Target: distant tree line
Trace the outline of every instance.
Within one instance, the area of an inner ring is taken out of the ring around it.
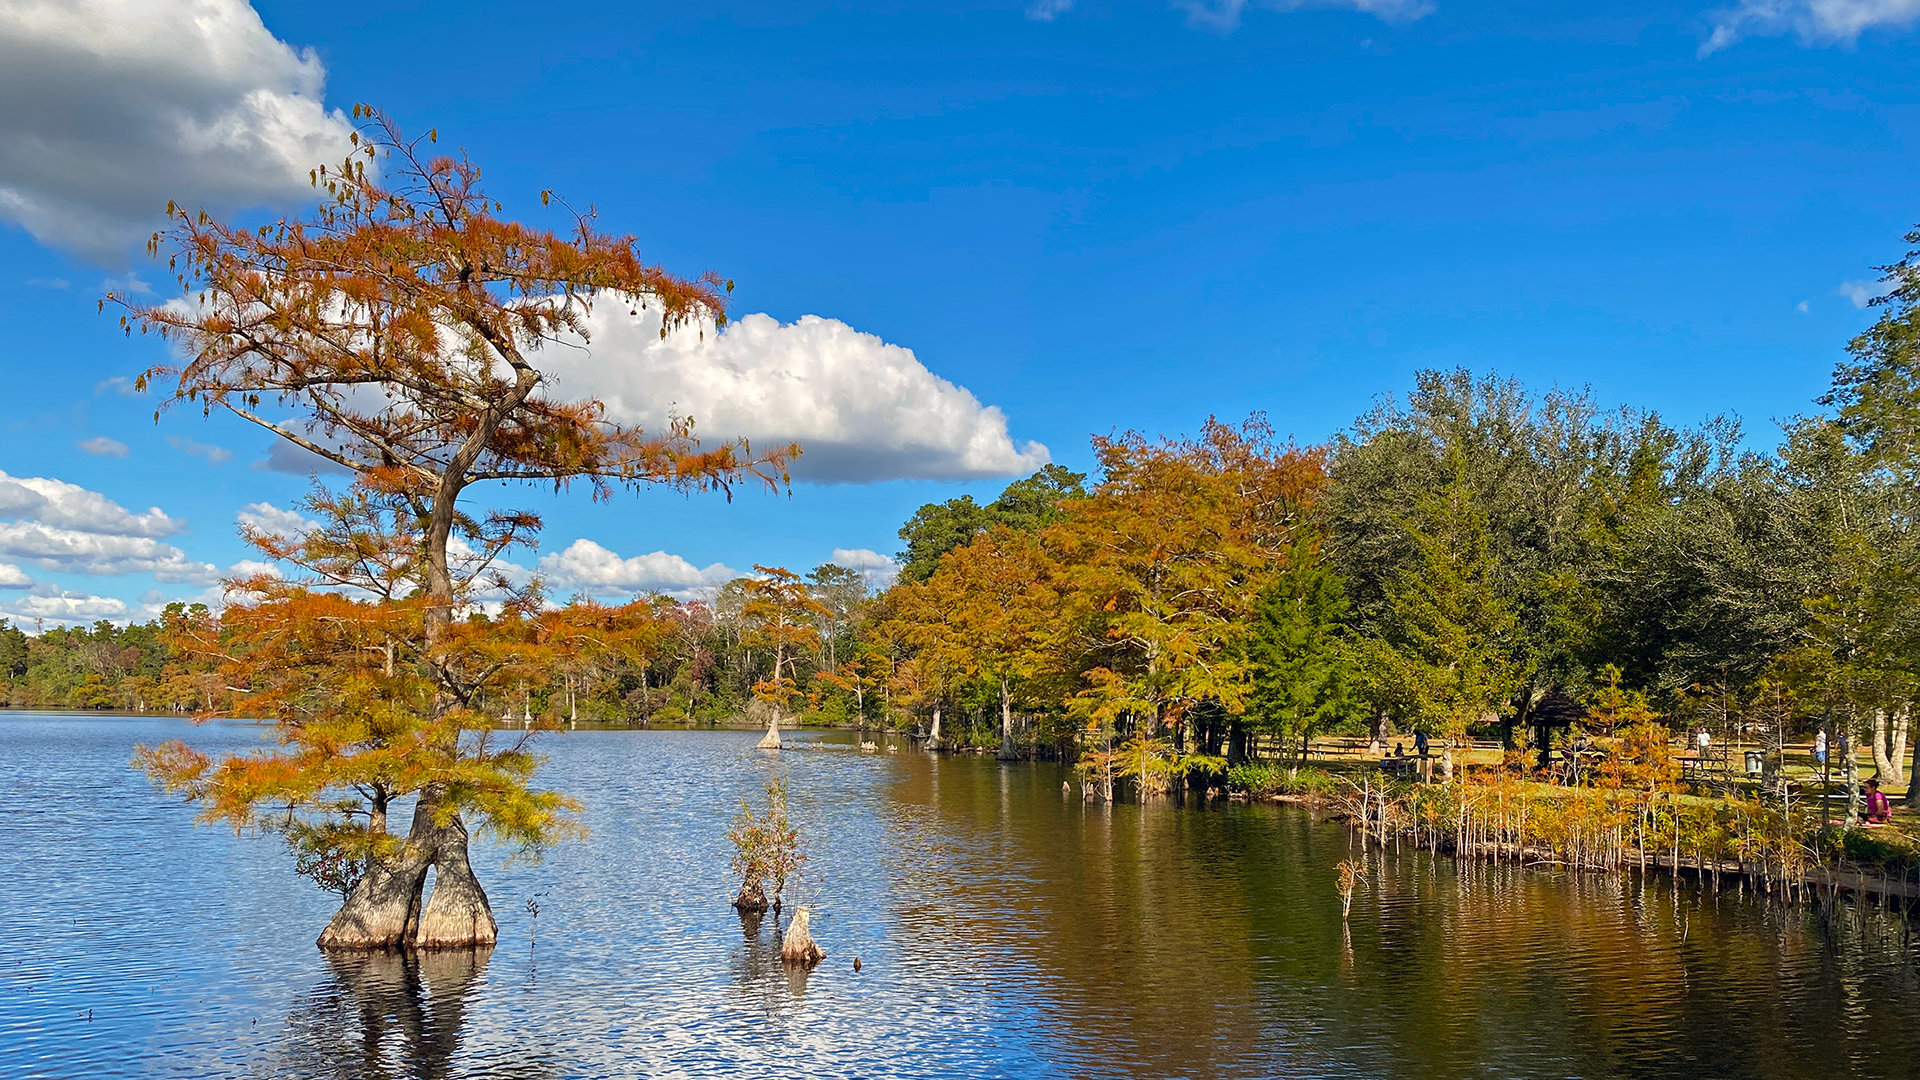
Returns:
[[[35,635],[0,618],[0,694],[11,707],[174,711],[185,712],[197,707],[204,689],[202,679],[177,659],[167,643],[163,619],[121,626],[102,619],[90,627],[56,628]],[[173,617],[186,613],[186,606],[177,604],[167,609]]]

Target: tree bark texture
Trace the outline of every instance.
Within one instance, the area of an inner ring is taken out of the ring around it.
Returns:
[[[1904,702],[1891,714],[1888,744],[1888,755],[1890,767],[1888,779],[1896,783],[1905,781],[1905,766],[1911,714],[1910,704]]]
[[[802,906],[796,910],[794,918],[783,939],[781,950],[781,959],[785,964],[810,968],[816,965],[823,959],[825,954],[810,935],[810,913],[808,907]]]
[[[486,895],[469,865],[466,828],[457,815],[444,825],[434,822],[440,798],[430,788],[416,805],[406,844],[398,854],[374,862],[316,942],[321,949],[331,951],[468,948],[492,946],[498,937]],[[436,872],[434,891],[423,906],[421,898],[428,868]]]
[[[764,912],[770,907],[760,876],[751,876],[745,880],[732,904],[737,910],[743,913],[756,914]]]
[[[427,796],[415,808],[408,838],[399,854],[374,860],[318,939],[317,945],[324,950],[368,950],[391,949],[409,944],[418,914],[426,871],[433,862],[433,808]]]
[[[497,940],[497,924],[492,916],[486,895],[471,868],[468,853],[468,835],[463,821],[456,815],[437,828],[434,858],[435,882],[433,890],[421,912],[412,944],[420,949],[472,948],[478,946],[492,946]]]
[[[1920,781],[1920,740],[1910,740],[1912,755],[1908,772],[1908,776]],[[1910,783],[1904,802],[1910,808],[1920,809],[1920,782]]]
[[[374,861],[316,941],[319,947],[326,950],[376,950],[396,948],[407,943],[429,860],[416,851],[408,850],[393,858]]]

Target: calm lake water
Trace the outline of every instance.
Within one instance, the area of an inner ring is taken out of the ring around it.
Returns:
[[[776,756],[754,751],[755,733],[580,731],[548,737],[549,781],[583,800],[592,836],[530,865],[475,851],[502,933],[491,955],[329,959],[312,946],[334,903],[292,872],[278,843],[204,826],[126,766],[134,744],[178,736],[217,749],[257,744],[261,728],[164,719],[0,714],[0,1075],[12,1077],[577,1077],[666,1075],[1192,1077],[1905,1077],[1920,1071],[1920,947],[1901,918],[1847,907],[1830,919],[1725,892],[1376,854],[1343,935],[1333,867],[1352,853],[1346,831],[1299,811],[1261,806],[1089,806],[1062,796],[1055,766],[853,751],[846,735],[798,734],[802,747]],[[723,830],[735,806],[775,768],[790,769],[794,811],[808,834],[813,858],[801,889],[829,958],[809,976],[783,972],[772,921],[753,935],[733,912]]]

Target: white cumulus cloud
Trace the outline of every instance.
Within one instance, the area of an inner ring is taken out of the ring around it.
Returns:
[[[1737,6],[1714,13],[1712,33],[1699,49],[1702,56],[1718,51],[1745,37],[1793,34],[1805,44],[1852,44],[1864,31],[1878,27],[1904,27],[1920,21],[1920,0],[1740,0]]]
[[[34,587],[35,581],[19,567],[10,563],[0,563],[0,589],[22,589]]]
[[[126,602],[115,598],[98,596],[79,591],[71,591],[54,588],[35,592],[22,597],[0,601],[0,614],[23,620],[39,619],[58,624],[84,623],[99,619],[124,621],[131,610]]]
[[[86,532],[135,537],[164,537],[185,529],[184,523],[167,515],[159,507],[151,507],[143,513],[132,513],[99,493],[57,479],[13,477],[0,470],[0,516]]]
[[[277,564],[256,560],[241,560],[228,567],[225,578],[238,581],[263,576],[273,578],[284,578],[281,568]]]
[[[592,540],[580,538],[562,550],[545,555],[539,560],[538,571],[555,594],[563,596],[580,591],[595,596],[629,595],[658,592],[683,599],[698,597],[739,575],[720,562],[699,568],[681,556],[661,551],[624,558]]]
[[[221,464],[232,458],[232,451],[215,445],[200,443],[180,435],[168,435],[167,440],[169,445],[191,456],[205,457],[211,464]]]
[[[1881,294],[1883,282],[1868,280],[1848,280],[1841,283],[1837,290],[1837,294],[1848,299],[1858,309],[1866,309],[1872,300]]]
[[[194,561],[178,548],[148,537],[106,534],[54,527],[36,522],[0,521],[0,555],[27,560],[49,570],[88,575],[116,575],[148,573],[165,582],[206,584],[218,578],[218,569],[213,564]]]
[[[277,438],[267,448],[265,457],[254,462],[251,468],[255,470],[276,472],[298,476],[333,475],[352,475],[349,470],[330,459],[314,453],[284,439]]]
[[[318,57],[277,40],[246,0],[0,0],[0,217],[23,227],[37,239],[114,263],[156,227],[168,199],[219,211],[304,200],[312,196],[307,173],[318,164],[339,162],[348,151],[349,121],[339,110],[328,111],[322,104],[326,72]]]
[[[89,454],[100,456],[125,457],[129,451],[128,445],[105,435],[77,442],[76,447]]]
[[[1436,6],[1429,0],[1174,0],[1177,6],[1187,11],[1189,24],[1225,31],[1236,30],[1248,8],[1261,8],[1279,11],[1292,11],[1310,7],[1348,8],[1390,22],[1409,22],[1417,20],[1434,11]]]
[[[558,378],[554,394],[599,397],[613,420],[660,430],[670,413],[692,417],[703,440],[747,436],[758,449],[798,441],[804,452],[794,471],[795,478],[823,483],[856,483],[905,478],[951,480],[1028,474],[1051,460],[1046,446],[1030,441],[1015,445],[1001,409],[982,404],[971,392],[929,371],[913,352],[833,319],[809,315],[786,325],[765,314],[748,314],[721,331],[686,329],[661,338],[658,308],[632,315],[628,306],[610,298],[596,307],[588,323],[592,342],[586,349],[555,347],[542,351],[541,367]]]
[[[900,565],[893,557],[868,549],[855,549],[835,548],[828,561],[832,564],[859,572],[868,588],[872,590],[882,590],[892,585],[899,573]]]
[[[294,510],[281,508],[267,502],[248,503],[236,516],[238,523],[263,533],[289,539],[303,536],[318,527],[318,522],[309,519]]]
[[[0,556],[20,559],[50,570],[89,575],[153,574],[161,581],[204,584],[217,578],[217,567],[189,559],[184,552],[161,539],[183,530],[186,525],[155,506],[136,514],[97,492],[53,478],[13,477],[0,471]]]

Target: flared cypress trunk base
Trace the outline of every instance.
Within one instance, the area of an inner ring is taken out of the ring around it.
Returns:
[[[317,940],[318,947],[331,953],[409,949],[469,949],[494,945],[498,934],[486,895],[469,865],[467,830],[457,814],[444,824],[435,823],[432,797],[426,797],[417,809],[406,845],[398,855],[374,862]],[[435,869],[435,883],[431,896],[421,903],[427,869]]]
[[[411,853],[392,863],[375,863],[348,896],[317,941],[318,948],[331,951],[361,951],[397,949],[409,942],[427,866],[427,860]]]
[[[498,932],[486,895],[472,871],[468,855],[468,837],[463,823],[456,816],[439,830],[434,858],[435,876],[434,888],[421,912],[412,944],[417,949],[467,949],[493,946],[497,940]]]

